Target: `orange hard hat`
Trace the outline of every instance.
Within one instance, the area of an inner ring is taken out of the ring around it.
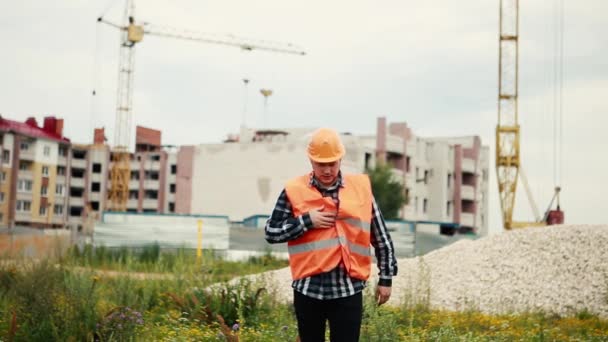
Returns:
[[[345,153],[345,149],[337,132],[328,128],[320,128],[314,132],[308,145],[307,153],[310,159],[316,162],[325,163],[333,162],[342,158]]]

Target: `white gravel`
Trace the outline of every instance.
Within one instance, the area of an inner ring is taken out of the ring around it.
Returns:
[[[407,303],[428,303],[431,307],[452,310],[478,310],[489,313],[503,313],[541,310],[545,312],[568,315],[585,310],[608,318],[608,225],[562,225],[549,227],[523,229],[490,236],[473,241],[461,240],[421,257],[405,259],[399,259],[399,275],[393,279],[393,293],[389,305],[400,305]],[[292,299],[291,278],[289,268],[277,270],[247,277],[263,281],[268,289],[275,292],[278,299],[287,302]]]

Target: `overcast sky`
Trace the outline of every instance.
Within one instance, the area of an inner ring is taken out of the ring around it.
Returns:
[[[306,49],[307,57],[257,51],[245,52],[235,48],[147,36],[136,48],[133,123],[163,130],[163,144],[195,144],[221,141],[227,134],[237,132],[247,106],[246,125],[257,127],[297,127],[328,126],[355,133],[374,134],[377,116],[386,116],[389,122],[404,121],[420,136],[479,135],[492,153],[490,169],[494,170],[494,135],[497,118],[498,39],[498,0],[356,1],[292,1],[268,0],[246,1],[145,0],[137,2],[136,20],[204,32],[232,34],[249,38],[290,42]],[[554,89],[555,11],[557,0],[545,1],[537,0],[520,3],[520,117],[523,164],[539,207],[543,212],[552,195],[556,179],[563,188],[561,199],[567,223],[606,223],[608,159],[602,139],[608,126],[608,19],[608,4],[605,0],[565,1],[562,163],[553,163],[553,120]],[[93,127],[105,127],[112,142],[115,111],[119,33],[114,28],[96,23],[98,15],[120,23],[125,0],[43,0],[0,1],[0,114],[19,121],[31,116],[55,115],[66,119],[65,134],[75,142],[91,142]],[[491,171],[490,230],[499,231],[501,226],[495,173]],[[529,207],[523,196],[517,199],[516,220],[531,219]],[[274,90],[265,110],[261,87]],[[251,79],[246,92],[241,79]]]

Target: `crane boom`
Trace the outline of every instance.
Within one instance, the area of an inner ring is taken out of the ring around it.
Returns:
[[[289,43],[282,43],[270,41],[249,39],[225,34],[222,35],[205,33],[187,30],[181,30],[166,26],[158,26],[144,23],[144,33],[149,35],[193,41],[212,44],[236,47],[249,51],[253,50],[257,50],[298,55],[306,55],[305,51]]]
[[[103,23],[120,30],[121,38],[117,94],[117,102],[114,143],[111,159],[112,163],[110,173],[111,182],[108,198],[110,211],[125,211],[129,192],[130,168],[130,159],[129,146],[132,122],[132,101],[135,59],[135,46],[142,41],[145,34],[158,36],[240,48],[247,51],[256,50],[299,55],[306,55],[304,51],[291,44],[260,40],[247,39],[229,35],[219,35],[205,34],[193,31],[181,30],[164,26],[156,26],[146,23],[139,25],[135,22],[135,9],[134,0],[126,0],[123,20],[124,24],[117,24],[102,17],[97,18],[98,23]]]

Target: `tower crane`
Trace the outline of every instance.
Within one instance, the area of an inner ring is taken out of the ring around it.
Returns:
[[[500,0],[499,43],[498,116],[498,124],[496,128],[496,166],[498,186],[501,204],[501,210],[504,228],[508,230],[532,226],[543,226],[549,224],[562,224],[564,217],[559,205],[559,197],[560,187],[556,186],[553,198],[543,217],[541,218],[535,205],[525,175],[521,169],[520,154],[520,126],[518,122],[518,63],[519,51],[518,47],[519,33],[519,0]],[[536,217],[535,222],[513,222],[513,213],[518,177],[522,180],[527,195]],[[553,203],[557,198],[557,210],[551,209]]]
[[[112,156],[112,164],[110,172],[111,184],[109,194],[109,209],[115,211],[126,211],[130,173],[130,161],[129,144],[132,127],[132,98],[134,83],[134,66],[135,48],[138,43],[142,42],[144,35],[150,35],[240,48],[246,51],[258,50],[298,55],[306,55],[303,50],[291,44],[259,40],[251,40],[229,35],[220,35],[206,34],[161,26],[155,26],[148,23],[137,24],[135,20],[135,9],[134,0],[127,0],[125,6],[123,24],[117,24],[102,17],[97,18],[98,23],[103,23],[120,30],[121,34],[117,97],[116,118]]]

